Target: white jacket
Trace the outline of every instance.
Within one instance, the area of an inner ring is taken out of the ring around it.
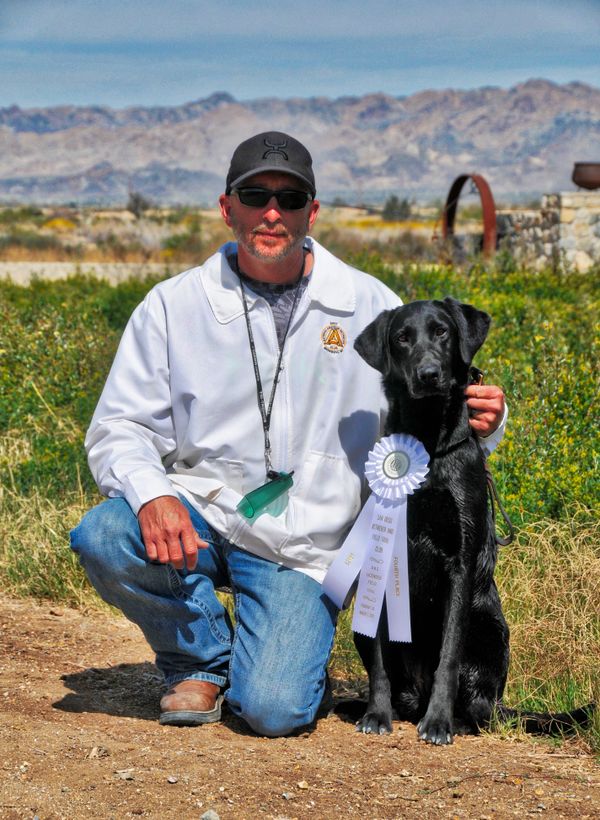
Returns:
[[[235,509],[242,496],[265,482],[264,438],[238,276],[229,267],[226,256],[236,249],[228,244],[203,264],[155,286],[135,310],[127,326],[86,437],[89,464],[100,490],[108,496],[124,496],[136,514],[142,505],[157,496],[183,494],[223,537],[251,552],[321,580],[360,509],[364,460],[378,437],[385,408],[379,373],[366,364],[352,347],[356,336],[380,311],[400,305],[400,299],[378,280],[341,262],[313,240],[309,239],[314,255],[313,273],[295,312],[285,345],[282,366],[273,408],[270,433],[273,469],[294,472],[292,489],[252,522],[242,517]],[[266,403],[270,395],[278,351],[274,319],[267,301],[246,291]]]

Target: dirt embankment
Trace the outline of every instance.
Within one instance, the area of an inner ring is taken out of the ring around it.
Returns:
[[[550,818],[600,818],[600,768],[576,740],[559,744],[543,739],[513,740],[493,736],[458,738],[449,748],[432,748],[417,741],[413,725],[395,722],[393,735],[382,737],[360,735],[336,715],[320,721],[313,732],[276,740],[256,737],[230,714],[219,724],[193,729],[162,728],[156,723],[160,683],[148,649],[137,628],[122,620],[45,605],[0,599],[1,658],[0,681],[0,744],[3,751],[0,781],[0,818],[120,818],[140,816],[186,820],[212,811],[222,820],[245,818],[427,818],[498,818],[543,815]]]
[[[171,272],[177,272],[190,266],[183,264],[177,266],[154,263],[112,263],[41,261],[16,261],[10,262],[0,261],[0,279],[9,277],[16,285],[28,286],[34,278],[50,281],[65,279],[81,273],[108,280],[112,284],[119,284],[131,278],[143,278],[149,275],[167,276]]]

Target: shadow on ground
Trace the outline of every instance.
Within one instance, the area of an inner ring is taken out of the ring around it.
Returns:
[[[61,680],[73,691],[51,705],[57,710],[73,713],[100,713],[120,717],[133,718],[156,722],[160,715],[159,702],[165,690],[162,675],[154,665],[148,662],[142,663],[126,663],[104,668],[91,667],[82,671],[61,676]],[[223,723],[236,734],[254,734],[244,722],[232,714],[224,703],[223,708]]]
[[[80,672],[62,675],[61,679],[72,692],[53,704],[53,708],[68,712],[77,713],[91,712],[156,721],[159,715],[159,701],[163,691],[162,676],[153,664],[145,662],[130,664],[126,663],[106,668],[90,668]]]
[[[148,662],[138,663],[126,663],[104,668],[91,667],[82,671],[63,675],[60,680],[72,691],[51,705],[57,710],[73,713],[100,713],[120,717],[127,717],[156,722],[159,716],[159,702],[164,690],[162,676],[155,665]],[[334,680],[334,710],[342,720],[353,723],[363,714],[366,706],[365,701],[348,698],[348,683]],[[234,716],[224,703],[223,722],[236,734],[254,734],[243,721]],[[314,726],[303,728],[299,732],[312,730]],[[351,695],[355,693],[350,686]]]

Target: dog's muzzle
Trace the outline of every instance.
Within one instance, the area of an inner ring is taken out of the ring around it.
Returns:
[[[410,392],[414,398],[419,398],[428,396],[444,394],[447,388],[446,381],[440,365],[433,362],[427,362],[416,367],[411,381]]]
[[[417,368],[416,374],[418,383],[425,387],[436,387],[439,385],[441,378],[441,369],[438,365],[432,364],[427,364]]]

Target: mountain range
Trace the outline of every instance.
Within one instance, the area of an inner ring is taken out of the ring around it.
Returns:
[[[13,106],[0,108],[0,203],[65,203],[123,205],[132,190],[161,205],[214,203],[222,188],[232,150],[242,139],[264,130],[279,130],[295,134],[313,154],[319,196],[325,202],[340,198],[350,203],[382,203],[391,193],[419,201],[444,198],[453,179],[460,173],[483,173],[498,201],[523,201],[556,191],[575,189],[570,176],[575,161],[600,161],[600,89],[576,82],[562,85],[534,78],[508,89],[485,87],[473,90],[429,90],[402,97],[376,93],[356,97],[237,100],[224,92],[178,106],[132,107],[119,110],[101,106],[68,106],[28,109]]]

